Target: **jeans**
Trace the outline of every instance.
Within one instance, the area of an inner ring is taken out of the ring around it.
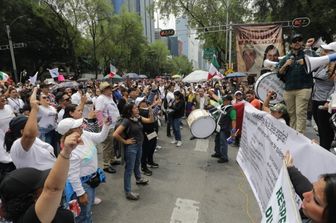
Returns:
[[[87,194],[88,198],[88,204],[84,206],[85,205],[80,205],[81,210],[80,215],[75,218],[76,223],[92,223],[92,206],[94,202],[95,194],[95,189],[85,183],[82,183],[84,189]]]
[[[43,141],[51,145],[54,149],[54,155],[57,156],[59,151],[59,139],[61,138],[58,138],[57,133],[54,129],[52,130],[51,130],[44,128],[39,128],[40,135],[39,138]]]
[[[174,118],[173,121],[172,125],[173,129],[173,131],[175,138],[176,141],[181,141],[181,133],[180,129],[181,123],[181,118]]]
[[[142,179],[141,178],[140,165],[141,161],[142,151],[142,145],[140,144],[133,144],[129,145],[126,145],[125,152],[125,162],[124,183],[124,190],[126,193],[131,192],[131,180],[132,172],[134,171],[135,176],[136,180]]]
[[[225,133],[225,132],[221,130],[220,132],[216,134],[215,143],[215,153],[220,155],[220,157],[226,160],[228,160],[228,150],[227,137],[228,139],[230,135]]]

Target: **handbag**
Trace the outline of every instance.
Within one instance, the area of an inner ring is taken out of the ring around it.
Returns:
[[[90,187],[95,188],[101,183],[100,176],[99,172],[97,172],[86,182]]]
[[[157,135],[156,131],[151,132],[153,133],[147,134],[146,134],[148,141],[149,141],[157,137]]]

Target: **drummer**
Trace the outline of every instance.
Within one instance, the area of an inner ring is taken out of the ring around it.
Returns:
[[[208,110],[209,109],[211,105],[210,104],[210,100],[208,95],[206,95],[203,88],[199,87],[193,101],[193,105],[192,110],[200,109],[204,110]],[[195,136],[191,136],[190,140],[192,140],[196,138]]]
[[[220,127],[219,131],[216,136],[215,141],[215,153],[210,156],[213,156],[211,157],[218,158],[218,163],[226,163],[229,161],[228,156],[228,143],[230,143],[234,142],[235,135],[237,134],[236,127],[236,110],[233,108],[231,104],[232,98],[230,95],[226,95],[217,101],[222,101],[224,106],[221,110],[219,118],[218,124]]]

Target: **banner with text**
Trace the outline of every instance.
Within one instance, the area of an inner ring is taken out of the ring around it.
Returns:
[[[284,163],[283,163],[278,179],[275,186],[270,200],[268,204],[266,209],[263,214],[262,223],[270,223],[275,222],[280,223],[284,223],[288,222],[293,223],[300,223],[302,222],[299,211],[298,207],[299,207],[298,203],[301,204],[300,199],[295,193],[294,189],[289,177],[288,173],[287,168]]]
[[[235,27],[236,39],[237,60],[238,72],[246,72],[250,74],[255,74],[259,75],[262,65],[265,51],[268,46],[273,45],[278,49],[280,55],[284,55],[284,50],[282,36],[282,25],[244,25]]]
[[[261,212],[265,211],[279,176],[282,165],[283,155],[288,149],[292,155],[294,160],[294,164],[311,182],[315,182],[321,174],[328,173],[336,173],[336,156],[321,147],[317,144],[313,144],[310,139],[299,133],[285,124],[276,119],[268,113],[256,109],[247,102],[245,108],[240,148],[237,155],[237,160],[247,178],[259,204]]]

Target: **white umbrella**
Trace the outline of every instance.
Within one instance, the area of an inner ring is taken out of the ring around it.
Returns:
[[[205,81],[209,80],[208,79],[208,72],[206,71],[200,70],[196,70],[189,74],[184,78],[183,79],[182,81],[184,82],[193,83]]]

